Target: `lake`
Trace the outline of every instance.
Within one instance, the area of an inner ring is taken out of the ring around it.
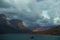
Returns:
[[[36,34],[0,34],[0,40],[60,40],[60,36],[52,35],[48,35]]]

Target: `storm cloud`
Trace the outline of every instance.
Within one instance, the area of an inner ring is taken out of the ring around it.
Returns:
[[[56,25],[60,25],[60,10],[59,12],[60,8],[60,0],[1,0],[0,3],[0,13],[3,13],[7,15],[8,17],[8,19],[14,19],[12,18],[19,19],[20,19],[24,21],[27,26],[31,26],[32,25],[33,26],[38,24],[39,25],[42,27],[46,27]]]

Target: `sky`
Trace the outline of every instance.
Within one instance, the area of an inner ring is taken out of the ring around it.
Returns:
[[[31,26],[36,26],[37,24],[41,26],[42,28],[55,25],[60,25],[60,0],[0,0],[0,13],[5,13],[3,14],[7,15],[8,18],[6,19],[14,19],[12,18],[16,19],[20,19],[23,20],[24,25],[27,26],[27,27],[33,25]]]

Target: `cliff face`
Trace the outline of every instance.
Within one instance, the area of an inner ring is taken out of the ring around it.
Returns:
[[[13,19],[11,20],[10,21],[11,24],[14,28],[19,29],[24,29],[24,27],[21,20],[17,19]]]
[[[41,31],[41,29],[34,29],[32,33],[37,34],[49,34],[53,35],[56,34],[60,34],[60,26],[56,26],[55,28],[48,28],[47,30]]]
[[[14,19],[9,21],[11,22],[11,23],[15,29],[20,30],[19,34],[20,33],[26,33],[33,32],[27,28],[23,25],[22,21],[18,19]]]

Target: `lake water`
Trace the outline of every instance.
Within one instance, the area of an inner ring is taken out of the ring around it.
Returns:
[[[47,35],[35,34],[0,34],[0,40],[60,40],[60,36],[51,35]]]

